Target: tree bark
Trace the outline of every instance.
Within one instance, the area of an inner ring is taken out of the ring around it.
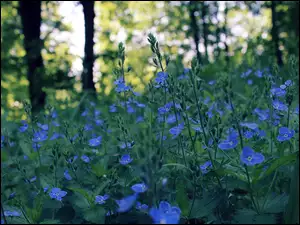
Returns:
[[[195,15],[197,4],[195,1],[190,1],[189,10],[191,22],[191,28],[194,40],[196,47],[197,59],[199,64],[201,64],[202,60],[201,59],[201,54],[199,50],[199,44],[200,40],[199,33],[199,27],[197,23],[197,21]]]
[[[27,72],[27,76],[29,83],[29,93],[32,109],[32,113],[35,114],[42,110],[45,104],[46,97],[46,93],[42,89],[43,85],[43,76],[44,66],[42,57],[41,53],[42,43],[40,37],[41,15],[41,1],[20,1],[18,10],[21,18],[22,28],[24,36],[24,46],[26,53],[27,66],[28,68]]]
[[[280,51],[279,46],[279,36],[277,23],[278,19],[277,18],[276,5],[276,1],[271,1],[271,5],[272,19],[272,27],[271,31],[273,44],[278,65],[281,66],[283,66],[282,52]]]
[[[207,63],[209,62],[208,53],[208,25],[206,21],[205,22],[205,18],[208,14],[208,8],[204,1],[202,2],[201,3],[202,18],[203,26],[203,35],[205,51],[205,62]]]
[[[82,84],[83,88],[84,91],[88,91],[95,94],[96,91],[95,86],[93,80],[93,67],[95,59],[93,50],[94,44],[93,37],[94,39],[94,20],[95,16],[94,7],[94,1],[81,1],[83,8],[85,24],[85,43],[84,52],[85,54],[83,62]]]
[[[229,66],[229,46],[228,46],[226,41],[228,37],[227,25],[228,9],[228,5],[226,1],[225,3],[224,18],[224,24],[223,31],[225,35],[226,38],[224,43],[225,47],[225,58],[227,66]]]

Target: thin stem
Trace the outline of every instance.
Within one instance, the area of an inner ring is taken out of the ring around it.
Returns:
[[[6,215],[5,217],[3,206],[1,202],[1,210],[5,224],[8,224],[6,219]]]

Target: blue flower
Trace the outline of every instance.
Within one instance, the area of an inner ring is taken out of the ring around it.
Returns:
[[[19,212],[15,211],[5,210],[4,212],[4,216],[9,217],[20,217],[21,215]]]
[[[120,160],[120,164],[125,165],[130,164],[128,163],[132,162],[133,159],[131,158],[129,154],[125,154],[124,156],[123,154]]]
[[[286,90],[286,85],[280,85],[280,88],[284,90],[285,88]]]
[[[89,141],[89,146],[94,147],[95,147],[101,144],[102,137],[101,136],[97,136],[99,137],[91,139]]]
[[[139,123],[144,121],[144,117],[142,116],[138,116],[136,120],[136,123]]]
[[[53,126],[59,127],[60,125],[58,122],[54,121],[52,121]]]
[[[208,161],[206,162],[202,165],[200,165],[200,169],[204,175],[205,174],[209,172],[209,170],[207,169],[212,168],[212,164],[211,161]]]
[[[294,83],[290,80],[287,80],[285,83],[286,86],[292,86],[293,84]]]
[[[48,128],[48,124],[45,124],[37,123],[37,126],[43,130],[46,131],[48,131],[49,127]]]
[[[100,119],[96,119],[95,121],[96,125],[103,125],[104,124],[104,120]]]
[[[109,195],[105,194],[104,196],[98,195],[99,196],[95,196],[95,203],[98,204],[104,204],[105,203],[108,198],[109,200]]]
[[[166,122],[170,124],[177,122],[176,121],[176,115],[175,114],[171,114],[167,117]],[[177,119],[180,120],[179,114],[178,116],[177,114]]]
[[[156,78],[155,77],[155,82],[159,84],[165,84],[168,77],[168,73],[164,72],[158,72]]]
[[[135,112],[136,111],[129,103],[127,106],[127,112],[131,114]]]
[[[252,133],[254,132],[249,131],[245,131],[243,135],[244,137],[248,139],[252,138],[254,134]]]
[[[52,119],[53,118],[57,118],[57,113],[54,109],[51,114]]]
[[[40,147],[41,149],[41,145],[36,143],[32,143],[32,148],[33,146],[34,151],[37,151]]]
[[[274,100],[273,103],[273,108],[280,111],[287,111],[288,107],[283,103],[278,100]]]
[[[214,80],[212,80],[207,83],[212,86],[213,85],[217,82]]]
[[[279,135],[277,136],[277,140],[281,142],[289,140],[294,136],[295,132],[295,131],[290,129],[286,127],[280,127],[279,130]]]
[[[115,104],[113,104],[109,106],[109,112],[117,112],[117,109]]]
[[[295,109],[294,113],[295,112],[296,115],[297,113],[299,116],[299,104]]]
[[[16,192],[14,192],[10,194],[8,198],[8,200],[9,200],[13,199],[16,195]]]
[[[40,131],[34,132],[32,140],[34,142],[42,142],[46,140],[47,140],[48,136],[48,135],[47,131],[42,131],[44,130]]]
[[[170,134],[174,135],[172,137],[172,139],[174,139],[181,133],[184,128],[184,123],[183,123],[179,124],[180,125],[174,127],[169,130]]]
[[[5,138],[2,134],[1,137],[1,148],[5,147],[4,146],[4,142]]]
[[[96,108],[94,111],[94,116],[96,117],[100,115],[101,113],[101,111],[97,110]]]
[[[227,150],[235,148],[238,144],[238,140],[235,138],[231,138],[233,139],[229,139],[225,140],[218,144],[218,147],[223,150]]]
[[[50,186],[47,186],[43,188],[45,194],[48,190],[50,188],[48,187]]]
[[[133,147],[134,143],[134,141],[130,142],[124,143],[126,142],[121,142],[120,147],[121,149],[125,149],[127,147],[129,149],[131,149]]]
[[[85,124],[84,128],[84,132],[85,131],[93,130],[93,128],[92,124]]]
[[[89,163],[90,162],[90,158],[88,156],[84,155],[81,156],[82,161],[87,162],[85,163]]]
[[[83,117],[87,116],[88,112],[88,110],[85,110],[85,111],[81,113],[82,118]]]
[[[263,130],[256,129],[255,132],[256,135],[261,138],[266,137],[266,132]]]
[[[72,180],[72,178],[67,169],[64,171],[64,176],[67,180],[71,181],[69,180]]]
[[[152,218],[154,223],[157,224],[178,224],[178,223],[180,219],[181,210],[177,207],[175,206],[171,207],[171,206],[168,202],[162,201],[161,201],[158,209],[154,207],[150,209],[149,214]]]
[[[119,213],[125,212],[130,210],[134,204],[136,200],[138,195],[136,193],[132,195],[131,195],[119,200],[115,200],[116,204],[117,202],[118,207],[117,212],[121,212]]]
[[[63,191],[59,188],[55,187],[56,188],[52,188],[49,194],[49,196],[53,199],[57,199],[55,200],[61,201],[63,197],[67,195],[67,192],[65,191]]]
[[[31,183],[35,182],[37,178],[35,175],[34,177],[33,177],[28,181]]]
[[[248,85],[252,85],[253,83],[254,82],[250,79],[248,79],[247,82]]]
[[[168,180],[167,178],[163,178],[162,181],[162,186],[165,186],[167,184]]]
[[[163,115],[164,114],[170,111],[171,107],[172,107],[173,103],[169,102],[171,103],[168,103],[165,105],[159,108],[158,109],[159,114]]]
[[[240,158],[243,163],[249,166],[254,166],[254,165],[262,163],[264,161],[264,157],[261,153],[257,153],[251,148],[247,146],[245,146],[241,154]]]
[[[247,77],[251,74],[252,70],[250,69],[247,70],[247,71],[241,74],[241,78],[243,78]]]
[[[131,90],[131,87],[130,86],[126,86],[124,79],[122,77],[118,79],[113,83],[117,85],[116,89],[116,93],[117,91],[118,93],[127,91]]]
[[[255,113],[259,116],[259,120],[263,121],[268,119],[269,117],[269,109],[262,110],[258,108],[257,107],[254,111],[254,113]]]
[[[258,126],[256,123],[245,122],[241,122],[240,125],[244,127],[246,127],[253,130],[259,127]]]
[[[19,131],[21,132],[25,132],[28,128],[28,125],[26,121],[24,120],[20,121],[22,122],[23,126],[19,127]]]
[[[61,136],[61,134],[55,132],[54,134],[53,132],[53,135],[50,139],[50,140],[54,140],[60,138]]]
[[[136,193],[143,193],[148,190],[148,188],[145,183],[139,183],[134,185],[130,188]]]
[[[144,204],[140,203],[142,202],[137,202],[136,205],[136,209],[139,210],[143,211],[147,211],[148,207],[148,205]]]
[[[76,154],[73,158],[70,158],[66,161],[69,163],[73,163],[78,157]]]
[[[255,75],[259,78],[261,78],[263,76],[263,72],[261,70],[257,70],[255,73]]]
[[[275,87],[270,90],[272,95],[274,96],[281,97],[279,96],[283,96],[287,93],[286,92],[284,89],[280,88],[277,88]]]

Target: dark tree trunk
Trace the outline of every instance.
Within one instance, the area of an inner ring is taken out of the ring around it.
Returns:
[[[277,18],[276,5],[276,1],[271,1],[272,20],[272,27],[271,31],[273,44],[277,61],[277,62],[279,66],[283,66],[282,53],[279,48],[279,36],[277,23],[278,19]]]
[[[224,43],[225,47],[225,58],[227,66],[229,66],[229,46],[228,46],[226,41],[228,37],[227,25],[228,9],[228,5],[226,1],[225,3],[224,18],[224,24],[223,31],[225,35],[225,39],[226,38]]]
[[[43,61],[41,53],[42,43],[40,39],[41,13],[41,1],[19,1],[19,13],[21,18],[22,26],[24,37],[24,47],[26,51],[26,57],[28,70],[27,72],[27,76],[29,83],[29,94],[32,107],[32,113],[35,114],[42,110],[45,104],[46,94],[42,91],[43,83],[43,77],[42,79],[44,68]]]
[[[197,21],[195,15],[196,10],[197,6],[197,2],[193,1],[190,1],[189,10],[191,22],[191,28],[194,40],[196,47],[197,59],[199,64],[200,64],[202,60],[201,59],[201,54],[199,50],[199,44],[200,40],[199,33],[199,27],[197,23]]]
[[[214,15],[217,21],[216,28],[216,33],[215,31],[216,39],[216,44],[217,44],[215,52],[215,60],[219,58],[220,54],[220,49],[219,45],[220,41],[220,37],[221,29],[219,25],[219,21],[217,16],[219,11],[219,5],[217,1],[216,2],[215,0],[214,5],[216,8],[216,10],[215,15]]]
[[[202,18],[203,24],[203,35],[205,51],[205,61],[206,63],[209,62],[208,53],[208,25],[206,21],[205,22],[205,17],[208,16],[208,7],[205,3],[204,1],[202,2],[201,3]]]
[[[94,39],[94,20],[95,16],[94,7],[94,1],[81,1],[83,8],[85,24],[85,46],[84,50],[85,54],[83,62],[83,66],[82,81],[83,89],[84,91],[88,91],[94,94],[95,94],[96,91],[95,86],[93,80],[93,69],[94,61],[95,59],[93,50],[94,44],[93,37]]]

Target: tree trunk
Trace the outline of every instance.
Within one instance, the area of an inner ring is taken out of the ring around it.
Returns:
[[[224,24],[223,31],[225,35],[226,38],[224,43],[225,47],[225,58],[227,66],[229,66],[229,46],[228,46],[226,41],[228,37],[227,25],[228,9],[228,5],[226,1],[225,3],[224,18]]]
[[[201,59],[201,54],[199,50],[199,44],[200,40],[199,33],[199,29],[195,15],[197,4],[195,1],[190,1],[189,9],[191,22],[191,29],[193,34],[194,40],[196,47],[197,59],[199,64],[200,64],[202,60]]]
[[[272,27],[271,31],[273,44],[278,65],[281,66],[283,66],[282,53],[279,48],[279,37],[277,23],[278,19],[277,21],[276,3],[275,1],[271,1],[272,20]]]
[[[216,48],[214,52],[215,52],[214,57],[215,57],[215,61],[218,60],[218,59],[220,55],[220,49],[219,45],[220,41],[220,36],[221,30],[219,25],[219,21],[217,16],[219,12],[219,5],[217,1],[215,1],[214,4],[215,8],[216,6],[216,11],[215,15],[214,15],[217,21],[216,28],[215,37],[216,35],[216,44],[217,44]]]
[[[82,80],[83,90],[91,92],[94,95],[96,91],[95,86],[93,80],[93,69],[94,61],[95,59],[93,50],[94,44],[93,37],[94,39],[94,20],[95,16],[94,9],[94,1],[81,1],[83,8],[85,24],[85,46],[84,50],[85,54],[83,62],[83,67]]]
[[[44,68],[43,61],[41,53],[42,43],[40,39],[41,13],[41,1],[20,1],[18,10],[21,18],[22,27],[24,36],[24,47],[26,51],[26,57],[28,70],[27,72],[27,76],[29,83],[29,93],[32,109],[32,113],[35,114],[42,110],[45,104],[46,96],[45,92],[42,90],[43,84],[43,77],[42,79]]]
[[[208,8],[204,1],[202,2],[201,3],[202,18],[203,26],[203,35],[205,51],[205,62],[207,63],[209,62],[208,53],[208,26],[206,20],[205,22],[205,17],[208,16]]]

